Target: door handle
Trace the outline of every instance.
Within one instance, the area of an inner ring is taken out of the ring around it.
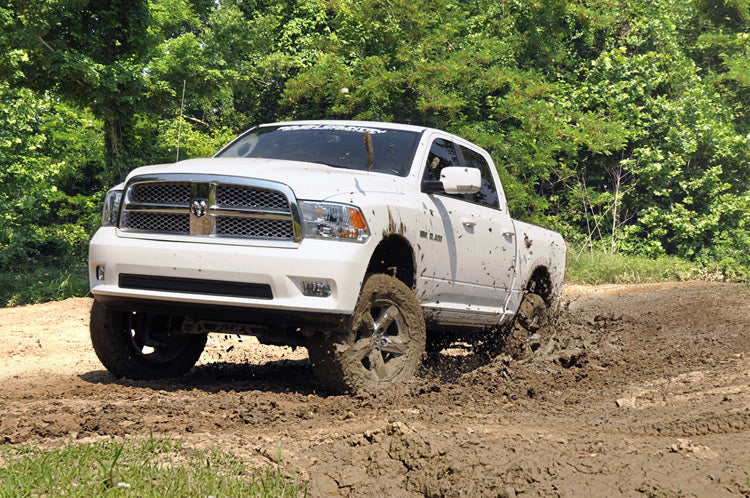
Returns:
[[[464,226],[468,228],[472,228],[476,226],[476,222],[472,219],[464,218],[465,219],[461,219],[461,222]]]
[[[507,237],[511,237],[515,235],[515,232],[511,229],[507,229],[507,228],[502,230],[502,235]]]

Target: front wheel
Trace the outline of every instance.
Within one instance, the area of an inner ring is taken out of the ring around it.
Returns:
[[[198,360],[205,346],[207,338],[206,334],[185,334],[170,332],[177,329],[174,316],[144,313],[117,311],[108,309],[95,300],[91,309],[90,331],[92,344],[98,357],[107,370],[116,376],[134,379],[153,379],[180,376],[190,370]]]
[[[309,356],[316,376],[328,389],[338,392],[353,392],[361,389],[369,391],[382,388],[413,377],[424,356],[426,332],[422,309],[412,290],[395,277],[383,274],[370,275],[364,283],[353,314],[342,330],[314,333],[308,344]]]

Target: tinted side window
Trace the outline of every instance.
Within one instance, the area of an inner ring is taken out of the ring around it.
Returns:
[[[423,178],[424,181],[439,181],[441,168],[452,166],[459,166],[459,162],[457,152],[453,143],[444,139],[438,138],[432,143],[428,156],[425,171]]]
[[[481,173],[481,187],[480,191],[474,194],[467,194],[465,199],[479,204],[494,208],[499,209],[499,197],[491,174],[489,165],[483,156],[471,149],[459,145],[464,159],[465,166],[479,169]]]

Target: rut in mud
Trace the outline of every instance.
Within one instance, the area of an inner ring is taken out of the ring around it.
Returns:
[[[459,343],[426,359],[419,379],[399,387],[370,394],[331,397],[314,380],[305,350],[262,346],[250,338],[212,336],[198,366],[180,380],[146,382],[117,379],[102,369],[89,345],[87,324],[90,299],[75,299],[35,306],[0,310],[0,439],[8,443],[54,444],[108,437],[159,434],[182,438],[189,447],[221,446],[256,466],[275,460],[280,447],[284,469],[310,480],[312,495],[373,496],[750,496],[750,288],[741,284],[683,283],[622,287],[569,289],[552,339],[532,361],[515,361],[507,357],[490,358]]]

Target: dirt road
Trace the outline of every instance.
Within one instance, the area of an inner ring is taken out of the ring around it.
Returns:
[[[88,341],[88,298],[0,311],[0,442],[45,444],[135,435],[161,434],[183,438],[185,445],[196,447],[220,446],[257,465],[276,460],[279,447],[284,468],[311,481],[312,496],[648,496],[750,496],[750,288],[739,284],[683,283],[625,287],[569,288],[552,349],[529,363],[490,359],[459,345],[427,359],[422,378],[397,389],[354,396],[327,396],[313,379],[304,349],[262,347],[249,338],[212,336],[199,365],[182,380],[165,382],[137,382],[111,377],[96,360]]]

